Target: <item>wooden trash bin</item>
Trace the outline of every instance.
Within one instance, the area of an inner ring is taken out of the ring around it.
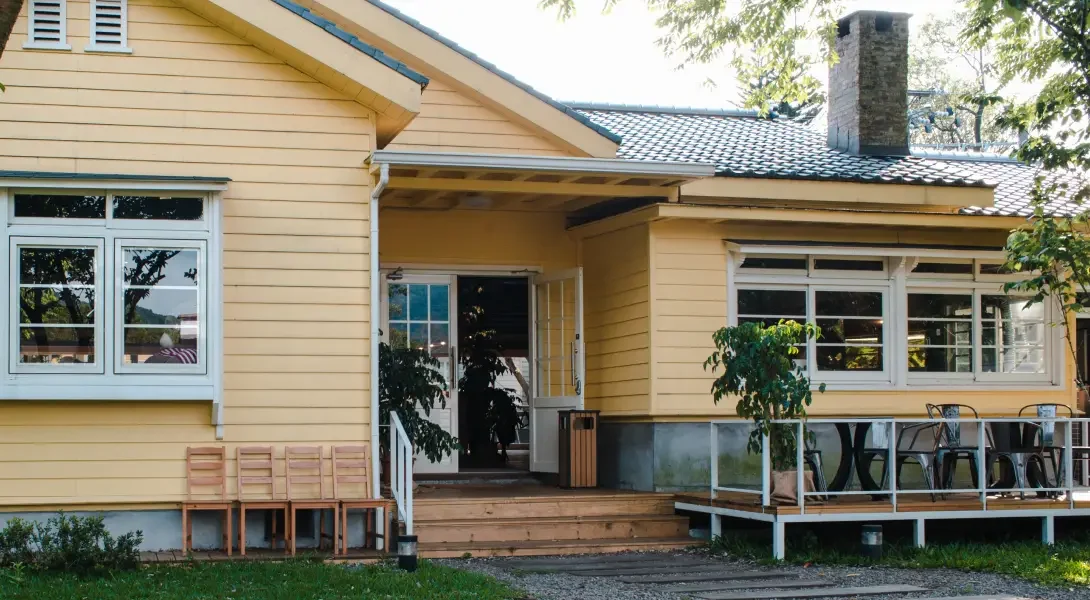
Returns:
[[[559,412],[559,444],[559,485],[563,488],[593,488],[598,486],[597,437],[599,421],[599,411],[591,410],[567,410]]]

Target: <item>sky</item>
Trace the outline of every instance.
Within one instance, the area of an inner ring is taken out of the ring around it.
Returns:
[[[738,102],[732,71],[725,60],[706,65],[689,65],[678,71],[678,60],[666,57],[655,43],[659,33],[654,24],[655,17],[641,0],[623,0],[609,15],[602,15],[600,0],[580,0],[578,14],[571,20],[559,23],[554,12],[539,10],[537,0],[386,0],[386,1],[551,97],[563,101],[597,102],[717,108],[734,107]],[[954,4],[951,0],[860,0],[846,2],[847,10],[872,9],[912,12],[916,24],[933,14],[949,14]]]

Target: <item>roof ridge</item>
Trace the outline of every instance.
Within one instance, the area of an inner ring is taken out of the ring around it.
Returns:
[[[1019,160],[1008,155],[997,153],[964,151],[964,152],[953,151],[929,150],[925,148],[910,148],[910,155],[914,157],[937,160],[1001,163],[1016,163],[1025,164]]]
[[[354,35],[339,27],[336,23],[316,14],[305,7],[290,0],[271,0],[275,3],[317,26],[351,46],[406,77],[424,87],[430,83],[430,79],[424,75],[413,70],[403,63],[384,53],[379,49],[364,42]]]
[[[721,109],[664,105],[651,105],[616,103],[566,101],[565,104],[576,110],[601,111],[632,112],[658,113],[665,114],[682,114],[706,116],[760,118],[760,112],[756,109],[725,108]]]
[[[622,144],[622,138],[611,130],[594,122],[579,112],[539,91],[471,51],[394,7],[380,0],[365,0],[368,2],[462,55],[498,76],[558,110],[611,141],[617,144]],[[273,0],[279,2],[288,0]]]

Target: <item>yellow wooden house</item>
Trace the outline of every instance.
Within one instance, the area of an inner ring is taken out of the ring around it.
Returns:
[[[104,510],[112,527],[145,530],[147,549],[180,547],[178,506],[186,497],[185,449],[194,446],[282,446],[378,443],[376,349],[380,339],[430,347],[456,377],[461,281],[502,280],[517,292],[522,329],[508,357],[525,365],[528,471],[558,471],[557,412],[568,409],[600,410],[599,476],[602,487],[652,492],[707,485],[709,420],[732,415],[733,406],[713,404],[703,364],[716,328],[746,320],[805,319],[840,331],[804,348],[807,373],[829,387],[812,408],[814,416],[922,416],[925,403],[962,402],[990,415],[1010,415],[1031,402],[1073,402],[1073,366],[1047,307],[1023,313],[1002,292],[1002,246],[1009,230],[1024,223],[1035,169],[995,155],[913,155],[907,143],[905,72],[869,69],[877,56],[907,65],[907,15],[888,16],[871,13],[853,14],[831,82],[828,133],[751,112],[559,103],[378,0],[28,0],[0,60],[0,172],[0,261],[8,270],[0,361],[0,524],[8,515]],[[456,435],[467,422],[454,385],[447,406],[431,417]],[[450,475],[464,468],[457,454],[439,463],[417,461],[417,474]],[[889,97],[867,98],[876,76]]]

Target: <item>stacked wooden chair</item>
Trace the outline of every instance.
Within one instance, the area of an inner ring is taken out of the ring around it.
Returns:
[[[384,509],[386,525],[383,531],[383,540],[386,553],[390,551],[393,526],[393,501],[389,499],[371,497],[371,480],[369,476],[371,461],[369,446],[333,446],[331,458],[333,471],[334,497],[340,501],[339,532],[340,551],[345,555],[348,551],[348,514],[350,510],[364,510],[364,543],[370,537],[377,535],[370,517],[374,516],[377,527],[377,509]]]
[[[277,546],[278,512],[284,514],[284,528],[280,538],[287,553],[296,554],[296,524],[299,510],[318,510],[319,522],[316,538],[320,547],[325,538],[331,539],[334,555],[348,552],[348,511],[364,510],[364,541],[378,538],[378,509],[383,509],[386,522],[382,536],[386,552],[390,551],[393,526],[394,505],[391,499],[371,498],[372,484],[370,447],[364,445],[331,447],[328,458],[322,446],[289,446],[284,448],[284,495],[279,495],[277,465],[274,448],[270,446],[237,447],[235,451],[240,554],[246,556],[246,516],[248,511],[261,510],[272,511],[271,539],[273,549]],[[229,557],[232,553],[235,499],[229,498],[227,487],[227,455],[224,447],[195,447],[186,450],[187,496],[182,506],[183,552],[192,550],[192,511],[218,511],[223,513],[223,547]],[[332,531],[327,535],[326,513],[332,513]]]
[[[234,502],[228,498],[227,485],[226,450],[222,447],[197,447],[186,449],[186,500],[182,505],[182,552],[188,552],[192,545],[192,522],[190,512],[211,511],[223,513],[223,543],[227,555],[231,556],[233,539],[232,524]]]

